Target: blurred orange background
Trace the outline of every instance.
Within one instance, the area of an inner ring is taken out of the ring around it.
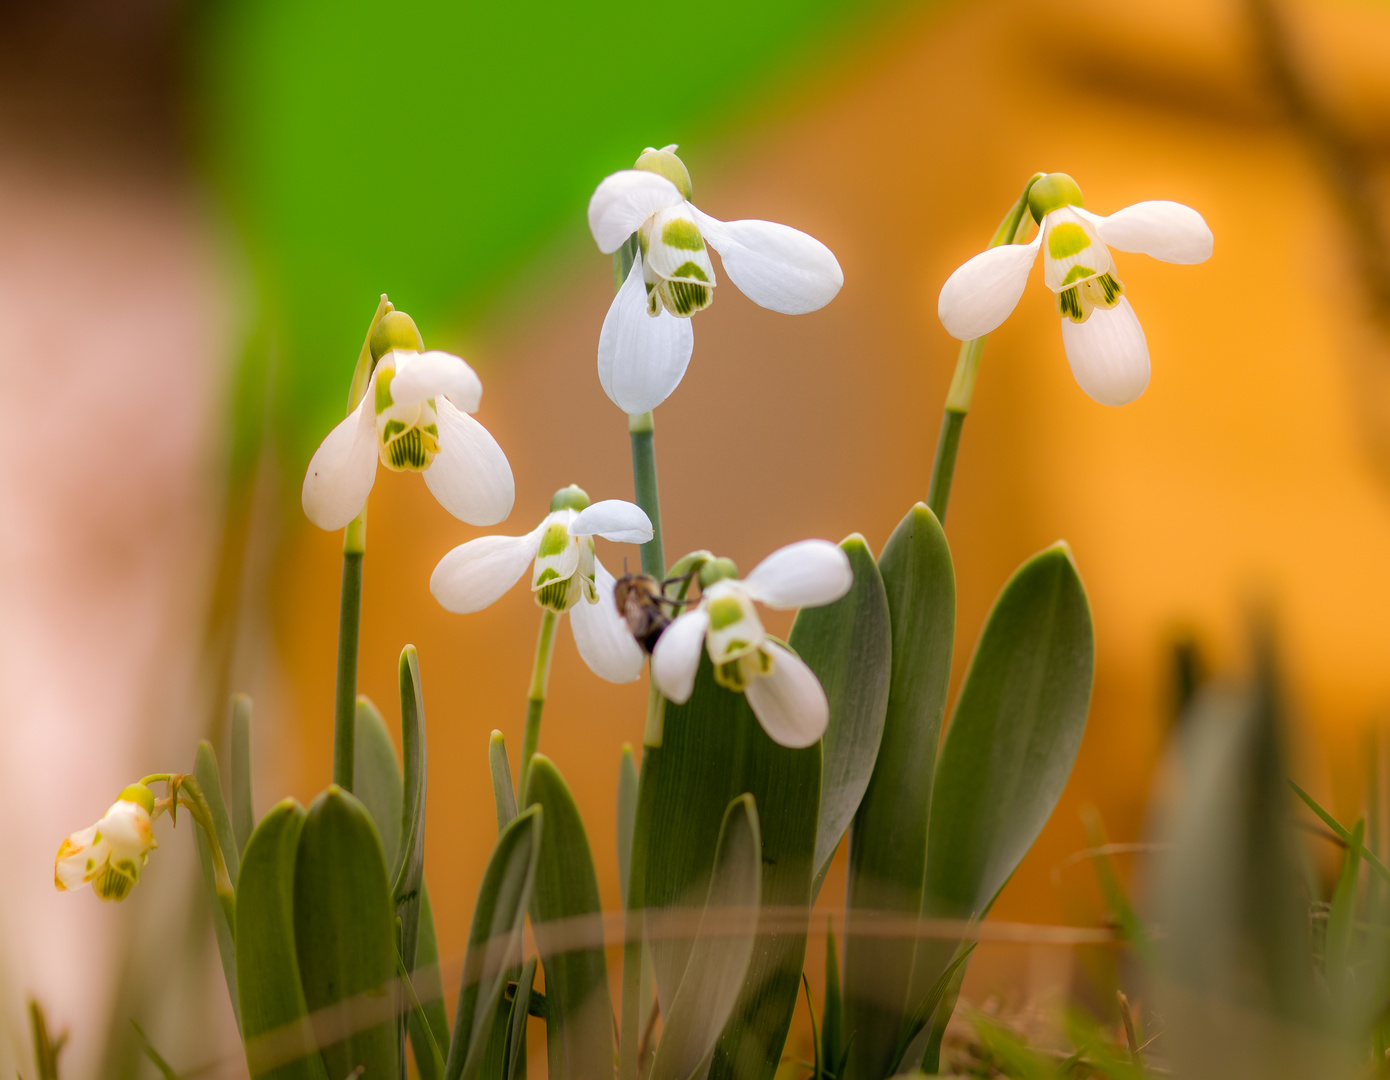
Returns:
[[[1148,337],[1154,373],[1146,395],[1121,410],[1095,404],[1071,380],[1052,303],[1037,271],[1016,313],[989,339],[946,519],[958,579],[957,681],[996,592],[1022,559],[1061,537],[1070,543],[1093,604],[1098,650],[1093,708],[1076,770],[1052,821],[994,909],[994,919],[1094,925],[1102,913],[1085,866],[1052,870],[1087,844],[1078,810],[1095,804],[1114,840],[1141,838],[1149,783],[1171,715],[1171,643],[1191,634],[1214,671],[1241,669],[1246,609],[1256,598],[1273,606],[1298,713],[1295,774],[1349,817],[1360,803],[1360,741],[1390,702],[1390,312],[1373,253],[1387,266],[1390,8],[1362,0],[1280,3],[1284,39],[1319,112],[1300,114],[1281,93],[1249,5],[1234,1],[1119,7],[1081,0],[1059,11],[1011,0],[981,0],[888,11],[816,65],[750,102],[715,145],[687,146],[699,206],[717,217],[768,217],[811,232],[837,252],[847,284],[829,308],[796,319],[765,312],[729,288],[696,321],[696,352],[682,387],[655,414],[667,558],[706,546],[748,568],[777,546],[805,537],[862,533],[875,551],[925,488],[957,345],[935,319],[936,293],[952,269],[982,248],[1028,176],[1038,170],[1071,172],[1098,214],[1147,199],[1173,199],[1199,208],[1217,236],[1214,258],[1193,268],[1120,253],[1116,265]],[[480,418],[507,451],[518,483],[514,513],[499,530],[474,530],[449,517],[414,476],[379,473],[369,516],[359,687],[396,721],[396,658],[407,641],[420,649],[431,761],[426,865],[447,973],[462,956],[473,895],[495,836],[485,750],[489,731],[501,728],[516,763],[539,611],[522,588],[475,616],[449,616],[428,595],[429,570],[449,548],[485,531],[526,532],[543,516],[555,488],[578,482],[596,499],[632,497],[627,426],[594,377],[595,343],[612,292],[609,266],[576,227],[558,236],[469,322],[419,319],[426,343],[467,356],[487,386]],[[259,808],[288,792],[306,802],[330,779],[340,537],[316,531],[297,514],[297,479],[263,463],[255,489],[246,580],[266,586],[243,596],[230,671],[255,697]],[[641,744],[646,682],[616,688],[593,677],[561,630],[540,744],[568,778],[588,822],[606,908],[616,907],[615,790],[621,743]],[[224,331],[182,347],[202,380],[147,379],[109,391],[151,423],[211,409],[240,278],[226,269],[201,272],[210,296],[191,305]],[[1053,948],[983,948],[964,993],[1046,994],[1065,984],[1072,960]],[[149,577],[206,589],[217,510],[200,504],[187,513],[202,554],[181,548]],[[144,612],[176,637],[131,659],[149,670],[198,662],[197,618]],[[1355,155],[1376,219],[1352,227],[1325,118]],[[38,873],[62,832],[101,812],[102,795],[83,796],[44,821],[24,871]],[[43,501],[29,453],[38,424],[29,420],[5,466],[16,510]],[[24,902],[61,936],[96,904],[44,893]],[[125,477],[124,502],[172,483],[196,502],[200,479],[145,470]],[[41,334],[7,353],[12,386],[56,346]],[[31,979],[71,1021],[73,968]],[[206,461],[218,426],[209,423],[164,455]],[[151,883],[189,855],[187,839],[171,837],[148,870]],[[131,525],[131,543],[158,543],[169,520],[156,512]],[[31,987],[14,945],[0,959],[17,995]],[[102,405],[81,404],[61,426],[79,440]],[[27,521],[56,535],[82,520],[69,513]],[[615,573],[637,550],[607,544],[598,554]],[[202,722],[191,720],[173,752],[189,759]],[[838,866],[820,896],[827,910],[844,896]],[[12,247],[4,274],[24,278],[29,266]],[[198,223],[187,231],[217,247],[218,228]],[[376,303],[360,296],[360,337]],[[648,142],[682,141],[681,130],[658,130]],[[5,572],[25,574],[13,542]],[[413,297],[379,284],[407,312]],[[343,387],[356,355],[343,353]]]

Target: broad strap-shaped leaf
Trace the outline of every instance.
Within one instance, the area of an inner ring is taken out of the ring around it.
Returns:
[[[650,924],[660,930],[663,919],[692,930],[651,934],[651,952],[663,1017],[668,1014],[693,946],[692,931],[707,894],[721,825],[730,800],[751,793],[759,810],[763,860],[761,907],[779,909],[778,925],[759,934],[742,993],[715,1052],[708,1075],[712,1079],[767,1080],[775,1071],[797,1002],[806,945],[806,927],[786,920],[786,908],[804,908],[809,918],[820,790],[821,744],[795,751],[775,744],[760,727],[745,698],[716,684],[708,657],[703,655],[692,694],[684,706],[667,702],[661,748],[644,750],[644,771],[652,755],[653,806],[645,848],[644,901]]]
[[[252,701],[247,694],[235,694],[232,699],[230,728],[231,752],[230,768],[231,794],[230,815],[238,854],[244,849],[255,826],[251,753],[251,733]]]
[[[248,842],[237,879],[237,981],[249,1073],[256,1080],[328,1080],[315,1044],[295,948],[294,885],[297,848],[306,817],[305,809],[293,799],[285,799],[264,816]]]
[[[488,863],[474,908],[458,999],[454,1029],[445,1070],[446,1080],[473,1079],[482,1065],[491,1027],[511,969],[521,961],[525,915],[533,894],[542,847],[544,811],[534,806],[513,820],[499,838]]]
[[[631,745],[624,743],[621,754],[617,798],[617,854],[621,894],[624,907],[626,907],[636,821],[639,787],[639,777]]]
[[[824,738],[820,809],[815,855],[815,893],[862,799],[877,759],[887,709],[891,669],[891,641],[889,609],[881,573],[862,536],[854,533],[839,544],[850,559],[854,580],[850,592],[833,604],[798,611],[788,642],[817,675],[830,703],[830,719]]]
[[[359,695],[356,708],[353,793],[367,809],[379,834],[387,867],[395,866],[399,851],[403,812],[403,782],[399,760],[387,726],[378,709],[365,695]]]
[[[682,980],[664,1022],[662,1034],[649,1075],[650,1080],[689,1080],[713,1050],[740,996],[755,942],[761,883],[761,845],[757,811],[752,796],[745,794],[731,801],[722,823],[707,900]]]
[[[398,1071],[395,919],[381,843],[366,808],[351,793],[331,784],[310,806],[299,841],[294,877],[294,937],[305,1000],[311,1012],[325,1011],[314,1020],[328,1077],[344,1077],[361,1065],[366,1075],[394,1080]]]
[[[508,756],[502,731],[493,729],[489,741],[489,767],[493,789],[498,832],[499,836],[516,817],[518,813],[516,793],[513,787]]]
[[[892,658],[889,698],[877,761],[850,830],[844,977],[844,1032],[849,1051],[848,1071],[851,1080],[879,1080],[886,1076],[902,1026],[908,1015],[914,941],[875,936],[869,926],[857,933],[858,923],[876,911],[914,917],[920,912],[927,854],[927,835],[937,751],[950,674],[955,622],[955,581],[949,548],[939,523],[927,505],[917,503],[890,536],[879,562],[890,614]]]
[[[354,793],[369,811],[382,843],[386,865],[392,865],[399,847],[402,820],[403,784],[399,762],[386,723],[372,702],[364,696],[359,696],[356,714],[354,770]],[[420,915],[415,967],[411,979],[437,1047],[447,1048],[449,1036],[435,932],[427,883],[422,882]],[[410,1038],[422,1080],[436,1080],[433,1056],[417,1019],[413,1014],[409,1018]]]
[[[222,793],[218,763],[211,744],[203,740],[196,751],[194,775],[207,801],[230,878],[235,886],[241,859],[241,847],[236,841]],[[234,1013],[240,1024],[240,1003],[237,983],[234,927],[229,926],[225,910],[217,895],[210,847],[201,829],[195,825],[190,825],[194,833],[206,893],[209,899],[220,958]]]
[[[527,806],[538,805],[544,809],[544,826],[539,863],[530,908],[533,930],[545,977],[546,1018],[549,1077],[553,1080],[613,1080],[613,1021],[602,932],[602,911],[588,838],[572,794],[554,764],[542,754],[534,755],[525,784]]]
[[[423,880],[427,762],[424,708],[417,652],[413,645],[406,645],[399,660],[404,787],[402,807],[401,847],[391,867],[392,893],[400,923],[400,952],[408,971],[415,969],[421,891]]]

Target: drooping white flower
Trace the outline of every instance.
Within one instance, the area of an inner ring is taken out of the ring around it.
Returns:
[[[688,318],[711,303],[717,283],[708,248],[717,250],[731,282],[758,305],[787,314],[809,313],[827,304],[843,285],[843,273],[832,251],[811,236],[782,224],[753,219],[724,222],[703,213],[690,202],[692,190],[689,174],[671,145],[661,150],[647,149],[632,169],[611,174],[600,183],[589,202],[588,221],[597,246],[605,253],[615,252],[636,232],[639,251],[605,318],[598,345],[599,379],[611,400],[629,414],[642,414],[658,406],[680,383],[693,350],[693,331]]]
[[[430,591],[447,611],[464,614],[482,610],[500,598],[522,577],[528,565],[532,566],[531,589],[539,605],[557,613],[568,612],[576,646],[589,667],[602,678],[619,683],[634,681],[640,674],[645,657],[616,608],[613,597],[614,579],[595,556],[594,535],[617,542],[646,543],[654,535],[650,519],[638,506],[621,500],[605,500],[591,505],[584,491],[573,486],[555,493],[549,515],[532,531],[522,536],[486,536],[467,542],[444,555],[431,576]]]
[[[453,515],[473,525],[493,525],[507,518],[514,500],[514,483],[508,460],[490,433],[468,414],[479,409],[483,387],[474,370],[461,358],[442,351],[423,351],[413,321],[401,312],[391,312],[381,320],[371,342],[374,354],[382,347],[361,402],[325,439],[311,460],[302,488],[302,505],[311,522],[328,531],[343,528],[361,513],[375,480],[378,462],[391,470],[420,472],[437,500]]]
[[[767,735],[781,745],[794,748],[808,747],[821,738],[829,721],[829,703],[816,675],[798,656],[766,634],[754,606],[755,601],[777,609],[823,606],[845,596],[854,581],[849,559],[837,545],[823,540],[807,540],[783,547],[766,558],[744,579],[738,579],[732,563],[721,559],[707,565],[701,576],[702,592],[698,605],[678,616],[658,639],[652,655],[652,677],[663,696],[680,705],[690,699],[699,667],[701,646],[707,650],[717,683],[731,690],[742,692]]]
[[[1147,254],[1170,263],[1197,264],[1211,257],[1214,236],[1198,211],[1171,201],[1140,202],[1107,217],[1084,210],[1080,189],[1067,174],[1053,173],[1037,181],[1029,191],[1029,208],[1040,229],[1031,243],[999,245],[975,256],[956,270],[941,289],[938,312],[943,325],[956,338],[967,341],[993,331],[1015,309],[1040,249],[1043,254],[1046,285],[1054,292],[1068,362],[1080,387],[1097,402],[1118,407],[1140,397],[1149,382],[1150,364],[1145,336],[1117,275],[1109,248]]]
[[[75,890],[91,884],[100,900],[123,900],[138,881],[149,854],[157,845],[152,829],[151,815],[155,806],[154,794],[144,784],[134,784],[126,788],[106,813],[95,825],[70,835],[61,843],[55,861],[55,887],[61,891]]]

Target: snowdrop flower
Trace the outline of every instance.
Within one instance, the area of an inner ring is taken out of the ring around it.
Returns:
[[[677,705],[688,701],[692,693],[703,644],[713,665],[714,679],[725,688],[745,693],[749,705],[770,739],[786,747],[799,748],[813,745],[823,734],[829,721],[829,703],[816,675],[798,656],[766,634],[754,606],[754,600],[776,609],[822,606],[844,597],[853,583],[849,559],[837,545],[823,540],[808,540],[783,547],[760,562],[746,579],[739,579],[733,562],[719,558],[703,566],[700,578],[702,594],[698,605],[676,618],[657,641],[652,657],[652,677],[662,694]]]
[[[444,608],[455,613],[472,613],[488,607],[509,590],[531,564],[531,590],[539,606],[559,614],[569,611],[576,646],[588,666],[600,677],[618,683],[634,681],[640,673],[645,657],[618,613],[613,598],[614,578],[595,557],[594,535],[617,542],[642,543],[652,540],[653,528],[647,516],[637,505],[621,500],[605,500],[591,505],[586,493],[574,485],[555,493],[549,515],[532,531],[522,536],[486,536],[468,542],[448,552],[433,571],[429,589]]]
[[[1109,249],[1144,253],[1171,263],[1197,264],[1211,257],[1214,237],[1198,211],[1171,201],[1148,201],[1129,206],[1107,217],[1084,210],[1080,189],[1069,175],[1054,172],[1035,182],[1029,193],[1029,208],[1040,229],[1031,244],[1001,244],[974,257],[952,273],[940,292],[938,314],[951,335],[965,341],[985,335],[1001,324],[1018,303],[1039,250],[1043,250],[1045,282],[1055,295],[1065,349],[1074,377],[1085,392],[1100,403],[1119,406],[1138,398],[1148,385],[1150,369],[1147,341],[1115,270]]]
[[[155,808],[154,793],[143,784],[133,784],[123,790],[117,800],[95,825],[70,835],[61,843],[55,861],[55,886],[61,891],[80,889],[90,883],[99,899],[121,901],[137,883],[150,851],[157,847],[152,828],[151,816]]]
[[[730,280],[756,304],[790,315],[811,312],[827,304],[843,285],[843,273],[832,251],[809,235],[781,224],[759,220],[720,221],[702,212],[689,201],[693,192],[689,173],[672,145],[660,150],[646,149],[632,169],[614,173],[601,182],[589,202],[588,219],[594,239],[603,253],[614,253],[636,232],[639,251],[605,318],[599,340],[598,367],[602,386],[612,401],[630,415],[643,414],[663,402],[681,381],[693,349],[693,331],[688,318],[711,303],[717,283],[708,248],[718,251]]]
[[[474,371],[462,358],[440,351],[425,351],[413,319],[395,310],[381,318],[370,340],[375,366],[362,400],[351,414],[329,433],[311,460],[302,488],[302,504],[307,517],[320,528],[334,530],[345,527],[362,512],[375,479],[378,461],[390,470],[419,472],[438,501],[453,515],[474,525],[492,525],[506,519],[514,500],[514,482],[508,461],[491,434],[470,415],[481,405],[482,385]]]

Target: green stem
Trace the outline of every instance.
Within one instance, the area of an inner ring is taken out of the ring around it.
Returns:
[[[554,642],[559,616],[555,611],[545,608],[538,639],[528,700],[521,766],[521,787],[524,794],[529,765],[538,747],[541,719],[546,697]]]
[[[643,909],[645,902],[645,873],[660,751],[657,747],[644,747],[639,775],[637,808],[629,867],[629,876],[625,922],[625,938],[623,962],[618,1080],[639,1080],[639,1050],[642,1022],[643,926]]]
[[[939,521],[944,523],[962,427],[970,407],[985,339],[981,337],[962,343],[946,403],[929,485],[927,503]],[[988,247],[1015,242],[1028,211],[1028,197],[1034,183],[1045,174],[1037,173],[1027,181],[1019,198],[1001,222]]]
[[[636,503],[647,515],[653,527],[653,539],[641,546],[641,561],[643,572],[661,581],[665,576],[666,570],[664,554],[654,439],[654,418],[652,412],[629,416],[629,430],[631,442],[635,498]]]
[[[187,809],[203,832],[207,840],[213,866],[215,890],[231,934],[235,939],[236,925],[236,906],[235,889],[230,877],[210,808],[200,787],[192,776],[185,775],[178,778],[174,799]]]
[[[340,610],[336,681],[333,782],[348,792],[353,789],[358,660],[365,532],[365,510],[346,528],[344,536],[343,565],[340,596]]]

